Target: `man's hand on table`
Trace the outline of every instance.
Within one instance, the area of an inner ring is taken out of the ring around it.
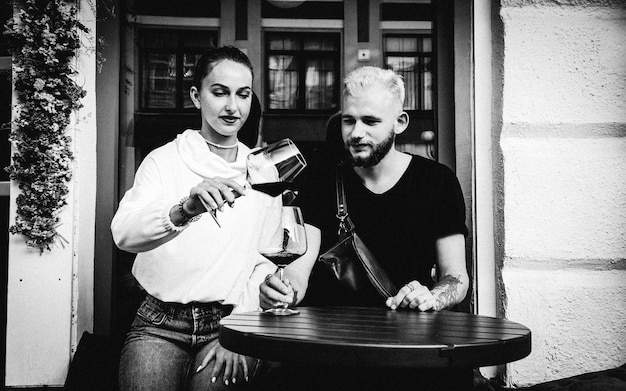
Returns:
[[[415,280],[413,280],[402,287],[395,296],[389,297],[386,301],[386,306],[393,310],[400,308],[418,309],[420,311],[427,311],[435,308],[436,303],[436,299],[429,289]]]

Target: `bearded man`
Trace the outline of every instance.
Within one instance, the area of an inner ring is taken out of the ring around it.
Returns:
[[[318,306],[386,306],[392,310],[437,311],[451,308],[463,300],[468,290],[469,281],[465,260],[465,239],[467,235],[464,199],[456,176],[449,168],[432,160],[398,151],[395,147],[396,136],[406,130],[410,118],[403,108],[405,91],[402,78],[392,71],[374,67],[361,67],[351,72],[344,81],[343,108],[341,115],[341,135],[348,159],[337,168],[342,173],[348,212],[358,234],[397,287],[401,287],[395,296],[384,298],[362,297],[343,287],[321,262],[314,262],[318,251],[313,251],[289,265],[285,271],[288,281],[269,276],[261,286],[261,305],[266,308],[285,302],[302,301],[301,305]],[[471,388],[472,369],[449,371],[388,370],[385,375],[368,370],[334,371],[326,369],[314,376],[308,377],[301,371],[297,375],[305,387],[314,383],[319,387],[319,376],[326,378],[333,389],[387,389],[390,384],[413,389],[448,390]],[[318,239],[321,230],[321,244],[319,250],[323,253],[338,242],[337,201],[334,170],[327,170],[300,192],[299,203],[309,230]],[[430,274],[436,265],[436,282]],[[298,292],[294,301],[294,291]]]

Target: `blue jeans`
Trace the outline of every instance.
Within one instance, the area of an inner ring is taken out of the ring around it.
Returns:
[[[198,373],[194,373],[205,356],[218,342],[219,322],[221,318],[228,315],[232,311],[232,306],[224,306],[218,303],[192,303],[184,305],[176,303],[166,303],[148,295],[138,310],[124,344],[120,360],[119,377],[121,391],[177,391],[253,389],[255,380],[260,370],[260,360],[254,358],[246,357],[248,367],[249,383],[245,381],[241,367],[235,385],[229,380],[230,385],[226,386],[223,377],[223,370],[217,378],[216,383],[210,382],[215,360],[211,361],[208,366]]]

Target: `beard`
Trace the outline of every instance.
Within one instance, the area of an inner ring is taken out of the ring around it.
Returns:
[[[393,145],[395,138],[395,134],[392,129],[387,138],[386,138],[378,144],[372,145],[372,150],[369,155],[364,157],[358,156],[354,156],[349,150],[350,145],[358,144],[358,140],[352,139],[349,140],[344,144],[353,166],[366,168],[367,167],[372,167],[378,164],[390,151]]]

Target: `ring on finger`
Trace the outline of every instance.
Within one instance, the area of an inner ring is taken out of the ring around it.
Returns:
[[[270,281],[273,276],[273,274],[267,274],[265,278],[265,284],[268,285]]]
[[[413,284],[412,282],[409,283],[405,285],[410,289],[411,292],[415,290],[416,288]]]

